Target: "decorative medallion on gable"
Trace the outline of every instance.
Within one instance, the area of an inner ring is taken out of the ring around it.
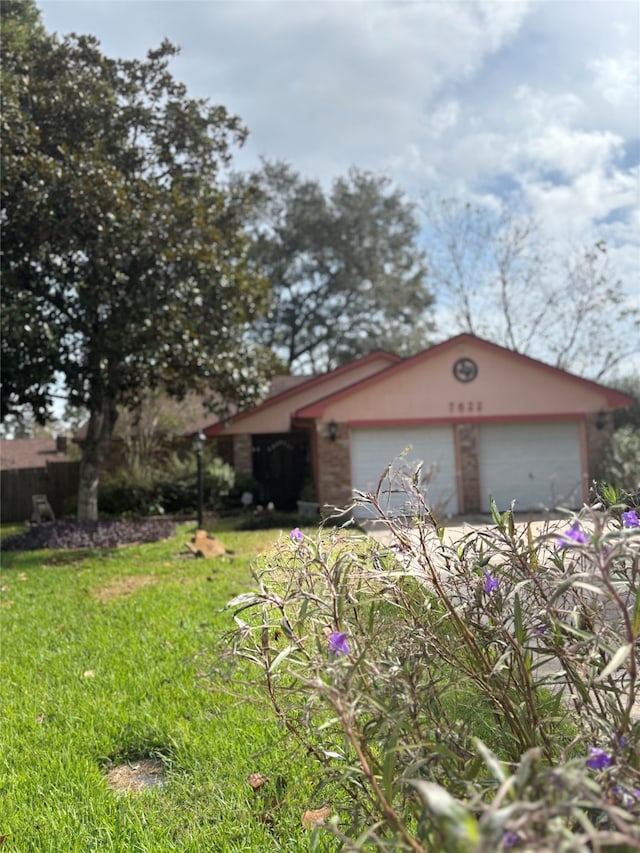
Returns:
[[[468,357],[461,357],[453,364],[453,372],[454,376],[459,382],[466,383],[472,382],[478,376],[478,368],[476,362],[472,359]]]

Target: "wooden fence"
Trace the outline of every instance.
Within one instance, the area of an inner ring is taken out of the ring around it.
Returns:
[[[32,496],[36,494],[46,495],[57,519],[69,511],[70,505],[77,494],[80,462],[47,462],[46,467],[12,470],[4,470],[0,472],[0,520],[4,522],[29,521],[33,513]]]

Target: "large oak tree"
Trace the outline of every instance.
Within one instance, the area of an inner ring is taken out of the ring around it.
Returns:
[[[265,161],[257,172],[235,178],[239,187],[253,187],[257,201],[249,216],[253,256],[271,282],[273,298],[270,314],[254,326],[258,341],[276,352],[288,369],[314,372],[331,369],[378,348],[386,348],[405,356],[424,347],[431,326],[429,312],[433,297],[425,285],[426,271],[424,254],[418,246],[419,226],[412,203],[385,177],[353,168],[346,176],[337,178],[328,191],[316,180],[303,178],[288,163]]]
[[[2,417],[29,403],[40,422],[50,415],[54,383],[63,381],[71,405],[85,407],[90,414],[81,467],[78,518],[96,518],[99,475],[120,406],[133,406],[147,389],[160,386],[179,398],[191,388],[216,390],[218,399],[247,405],[261,386],[263,362],[248,343],[247,330],[262,306],[267,282],[254,271],[237,204],[223,178],[234,145],[241,144],[247,133],[240,121],[223,107],[192,99],[167,69],[177,49],[166,41],[143,60],[124,61],[106,58],[93,37],[70,35],[61,40],[44,32],[33,2],[2,2],[3,97],[2,212]]]

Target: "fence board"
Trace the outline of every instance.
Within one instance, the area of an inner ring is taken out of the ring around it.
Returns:
[[[32,494],[46,494],[56,517],[62,516],[65,511],[65,503],[77,494],[79,470],[79,462],[48,462],[46,467],[12,470],[4,470],[0,472],[0,521],[5,522],[27,521],[31,519],[32,511]]]

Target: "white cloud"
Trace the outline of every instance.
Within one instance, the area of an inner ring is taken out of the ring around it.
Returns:
[[[253,153],[279,154],[317,172],[318,163],[335,152],[334,174],[341,169],[345,160],[374,168],[399,154],[406,144],[418,144],[430,134],[437,136],[456,123],[456,98],[446,98],[441,105],[437,100],[444,91],[473,76],[492,53],[498,49],[524,21],[529,6],[520,4],[469,3],[315,3],[249,3],[223,4],[224,18],[243,47],[236,55],[227,55],[227,66],[223,76],[224,88],[235,93],[235,107],[246,120],[252,132],[249,145]],[[206,87],[206,70],[199,71],[201,90]],[[247,71],[253,68],[256,72],[249,82]],[[238,81],[244,84],[238,96]]]
[[[543,129],[551,122],[569,124],[578,121],[585,112],[585,106],[583,100],[575,93],[566,91],[552,92],[535,89],[523,84],[515,90],[513,107],[516,119],[530,128]]]
[[[353,164],[382,171],[418,196],[424,189],[494,200],[507,191],[515,193],[557,233],[588,239],[604,231],[618,244],[621,258],[630,265],[636,241],[631,223],[638,206],[639,177],[629,156],[634,138],[640,137],[640,24],[636,2],[538,1],[405,2],[352,0],[289,2],[278,0],[129,0],[125,3],[112,0],[41,0],[45,25],[50,29],[95,33],[109,55],[141,56],[166,35],[183,48],[172,70],[186,82],[190,93],[223,103],[240,115],[250,129],[249,143],[234,161],[240,169],[256,165],[259,155],[287,159],[301,172],[327,181]]]
[[[524,169],[528,163],[530,169],[549,170],[557,170],[569,176],[577,176],[585,172],[596,172],[601,170],[614,160],[617,153],[623,145],[623,140],[618,136],[607,131],[601,132],[587,132],[579,130],[572,130],[566,126],[556,125],[550,127],[540,135],[533,137],[524,144],[519,157]]]
[[[460,114],[460,103],[456,100],[449,100],[438,106],[433,112],[428,122],[428,130],[431,135],[436,138],[441,136],[444,132],[454,128],[458,122]]]
[[[593,232],[596,221],[605,219],[614,212],[638,205],[638,174],[615,171],[607,175],[601,170],[585,171],[570,184],[554,185],[550,183],[527,181],[523,181],[523,191],[530,206],[540,217],[548,233],[559,236],[564,234],[569,238],[576,238]]]
[[[605,100],[617,107],[635,103],[637,104],[640,91],[640,61],[637,54],[627,50],[620,56],[609,56],[596,59],[589,63],[589,67],[594,73],[594,86]]]

